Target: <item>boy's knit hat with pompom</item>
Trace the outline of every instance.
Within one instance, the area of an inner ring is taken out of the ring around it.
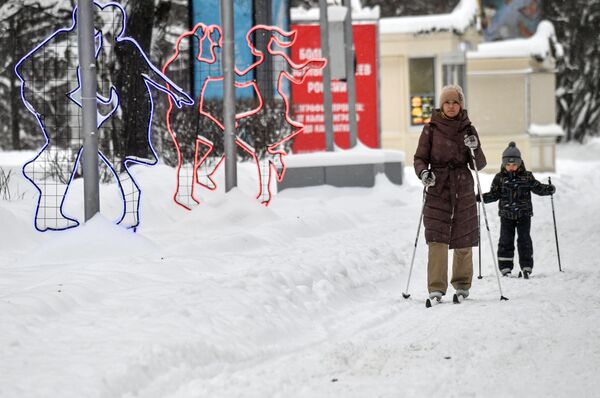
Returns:
[[[503,151],[502,158],[502,165],[504,166],[509,163],[514,163],[520,166],[522,163],[521,152],[516,146],[515,142],[510,142],[507,148]]]

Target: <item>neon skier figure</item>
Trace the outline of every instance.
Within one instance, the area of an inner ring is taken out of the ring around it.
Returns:
[[[257,169],[259,188],[257,198],[267,207],[272,199],[271,185],[274,173],[278,181],[282,180],[285,174],[284,156],[287,155],[283,144],[304,131],[304,125],[292,119],[290,111],[290,101],[285,89],[286,80],[294,84],[302,84],[311,70],[322,70],[326,64],[326,60],[322,58],[307,59],[302,63],[297,64],[283,51],[274,47],[286,48],[290,47],[295,43],[297,36],[297,31],[287,32],[275,26],[256,25],[247,32],[246,39],[252,53],[256,57],[256,61],[245,69],[235,71],[240,76],[244,76],[253,71],[258,75],[261,68],[270,68],[277,63],[282,63],[286,66],[280,70],[276,80],[276,91],[284,105],[284,118],[291,129],[289,133],[281,131],[275,142],[267,143],[264,148],[254,148],[238,138],[236,143],[250,154],[254,159]],[[254,112],[249,112],[241,117],[260,120],[267,115],[263,106],[263,94],[258,91],[260,107]],[[264,33],[269,37],[269,41],[262,41],[260,47],[252,41],[252,36],[256,37],[260,33]],[[268,84],[264,86],[271,90],[272,85]],[[255,127],[261,123],[253,123]],[[292,69],[291,75],[287,69]]]
[[[223,77],[220,68],[215,68],[219,71],[211,73],[202,73],[202,84],[196,107],[190,108],[175,109],[170,102],[166,116],[167,128],[173,140],[178,155],[176,190],[173,197],[176,204],[188,210],[200,203],[196,188],[196,183],[209,190],[215,190],[217,186],[213,176],[224,159],[223,153],[216,153],[214,143],[200,130],[193,132],[193,139],[186,138],[183,129],[200,129],[196,126],[182,125],[177,121],[185,118],[184,114],[191,111],[194,115],[187,115],[195,118],[198,126],[202,125],[206,128],[204,121],[208,121],[220,131],[224,130],[223,123],[219,116],[212,113],[206,106],[206,93],[211,84],[222,83]],[[197,52],[195,59],[198,63],[205,63],[211,65],[216,65],[218,60],[216,49],[221,47],[222,32],[219,26],[215,25],[207,26],[199,22],[193,29],[180,35],[176,42],[175,52],[163,67],[163,73],[178,81],[175,77],[177,68],[176,62],[180,59],[182,43],[185,39],[197,40],[198,44],[193,46]],[[234,82],[236,89],[251,89],[256,97],[260,99],[260,95],[255,81],[247,82]],[[263,105],[261,101],[253,108],[235,114],[236,121],[255,111]]]
[[[303,131],[304,126],[291,118],[289,99],[284,89],[285,79],[297,85],[302,83],[310,70],[324,68],[326,60],[322,59],[310,59],[300,64],[296,64],[282,51],[275,49],[274,45],[284,48],[292,46],[296,39],[296,32],[287,32],[274,26],[257,25],[248,31],[246,38],[249,47],[256,60],[244,70],[234,69],[239,78],[249,75],[251,71],[270,67],[270,63],[283,61],[285,65],[293,70],[293,75],[284,70],[280,71],[277,77],[277,92],[283,102],[285,111],[284,116],[285,121],[291,128],[289,134],[280,136],[276,142],[270,143],[265,148],[256,148],[236,136],[236,143],[239,148],[247,152],[253,159],[257,168],[259,187],[257,197],[264,205],[268,205],[272,197],[270,185],[274,171],[279,181],[283,178],[285,171],[283,157],[286,153],[281,145]],[[211,177],[222,162],[223,156],[218,162],[214,163],[214,168],[207,173],[208,179],[203,183],[199,181],[199,177],[196,171],[209,156],[215,156],[212,144],[198,135],[197,145],[204,145],[208,149],[204,156],[198,160],[198,146],[194,161],[194,174],[192,186],[196,180],[202,185],[213,190],[216,186]],[[240,119],[249,118],[259,118],[264,117],[263,98],[255,80],[242,83],[236,82],[234,87],[252,89],[257,100],[253,108],[236,114],[236,128]],[[204,80],[198,104],[198,112],[205,117],[211,119],[220,129],[225,130],[222,121],[205,108],[205,92],[209,85],[223,80],[223,76],[210,76]],[[269,35],[269,39],[264,48],[257,48],[252,41],[253,34],[262,29]],[[181,177],[179,177],[175,199],[177,203],[187,208],[181,201]],[[194,195],[195,189],[191,190],[195,204],[200,202]],[[214,53],[209,62],[215,62]],[[170,61],[176,58],[177,54]]]
[[[175,203],[188,210],[201,202],[196,193],[196,183],[211,191],[217,187],[212,177],[222,159],[215,164],[208,164],[207,158],[214,155],[214,143],[206,135],[204,131],[193,131],[193,140],[187,140],[180,130],[184,128],[198,129],[200,125],[206,125],[201,119],[211,122],[215,126],[222,129],[222,124],[214,122],[213,117],[208,117],[201,109],[203,102],[204,89],[203,89],[195,107],[175,108],[170,97],[166,117],[167,129],[171,135],[177,154],[177,166],[176,189],[173,198]],[[180,79],[175,78],[177,65],[175,64],[180,58],[183,43],[187,38],[196,51],[195,62],[215,65],[217,61],[216,48],[221,47],[222,33],[220,27],[216,25],[206,25],[202,23],[198,23],[189,31],[183,33],[177,39],[174,53],[163,66],[162,72],[178,83]],[[197,126],[182,126],[177,123],[181,119],[185,120],[187,115],[187,120],[193,120],[197,121]],[[203,78],[208,79],[215,76],[220,79],[220,71],[206,74]],[[202,173],[198,171],[201,164],[209,171]]]
[[[34,79],[31,83],[23,74],[34,76],[33,69],[36,62],[44,59],[45,51],[55,51],[60,42],[67,51],[75,46],[77,35],[77,8],[73,10],[71,26],[58,30],[29,52],[16,64],[15,71],[21,82],[21,96],[26,107],[34,116],[43,133],[46,143],[34,158],[23,166],[23,175],[34,184],[39,194],[36,207],[35,226],[39,231],[68,229],[80,224],[75,218],[65,215],[63,207],[70,184],[73,180],[82,151],[83,138],[73,138],[56,123],[52,123],[59,115],[54,113],[57,105],[62,106],[70,117],[78,119],[81,109],[79,68],[67,68],[66,78],[61,79],[66,87],[63,94],[57,93],[49,102],[44,96],[38,97],[39,92],[46,94],[45,89],[39,87],[40,79]],[[110,169],[117,180],[124,203],[122,214],[118,222],[135,228],[139,223],[139,187],[130,172],[129,165],[135,163],[151,165],[158,161],[150,140],[151,128],[150,124],[154,107],[149,88],[154,87],[173,97],[177,106],[188,105],[194,103],[190,97],[153,66],[140,47],[132,38],[125,36],[126,18],[125,10],[116,2],[103,3],[93,2],[99,12],[109,11],[121,16],[121,20],[114,35],[96,28],[95,38],[96,44],[95,55],[97,60],[109,45],[105,41],[108,36],[112,36],[115,51],[131,51],[131,55],[140,59],[145,66],[137,77],[143,80],[148,100],[149,116],[147,126],[148,141],[152,158],[144,159],[137,156],[126,156],[121,160],[126,179],[131,181],[131,192],[124,192],[124,182],[105,154],[99,151],[100,158]],[[105,127],[107,120],[122,111],[118,97],[119,91],[114,85],[110,85],[107,97],[97,93],[98,108],[106,112],[99,112],[97,126],[99,130]],[[47,169],[48,162],[54,157],[60,158],[54,177]],[[59,179],[55,185],[47,184],[48,177]],[[76,70],[76,76],[69,76],[69,70]],[[47,218],[48,208],[53,215]],[[45,80],[41,79],[42,86],[46,84]],[[158,83],[152,79],[163,81]],[[74,88],[69,87],[74,82]]]

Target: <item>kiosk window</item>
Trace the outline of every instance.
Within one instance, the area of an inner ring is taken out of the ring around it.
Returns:
[[[434,58],[414,58],[409,60],[409,64],[410,112],[411,125],[422,125],[429,122],[434,108],[435,91],[434,68]]]

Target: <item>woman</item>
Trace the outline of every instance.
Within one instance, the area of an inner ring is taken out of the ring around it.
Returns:
[[[426,240],[429,248],[428,257],[428,289],[430,298],[440,300],[446,293],[448,285],[448,249],[454,249],[451,283],[457,295],[466,298],[469,294],[473,274],[472,247],[478,245],[478,227],[474,181],[468,166],[472,168],[471,151],[473,148],[478,171],[486,166],[486,159],[479,143],[478,134],[472,125],[464,108],[464,96],[461,87],[457,85],[443,86],[440,97],[440,109],[436,109],[432,115],[431,122],[424,126],[414,158],[414,170],[425,186],[426,194],[423,216]]]

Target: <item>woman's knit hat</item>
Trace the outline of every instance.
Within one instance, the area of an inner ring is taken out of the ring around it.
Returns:
[[[502,156],[502,166],[504,166],[508,163],[514,163],[520,166],[522,162],[521,153],[519,149],[516,146],[515,142],[511,141],[508,145],[508,147],[503,151]]]
[[[440,95],[439,104],[440,109],[444,103],[450,101],[454,101],[460,104],[462,110],[465,107],[464,96],[462,88],[458,85],[447,85],[442,88]]]

